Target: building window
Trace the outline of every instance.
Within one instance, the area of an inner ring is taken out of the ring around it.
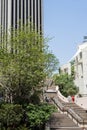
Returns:
[[[79,57],[80,55],[80,59],[82,59],[82,52],[80,52]]]
[[[83,78],[83,76],[80,77]]]
[[[65,68],[64,71],[64,73],[68,73],[68,68]]]
[[[76,62],[78,62],[78,57],[76,57]]]

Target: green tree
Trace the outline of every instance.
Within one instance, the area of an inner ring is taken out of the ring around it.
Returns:
[[[54,78],[55,84],[59,86],[59,89],[62,94],[67,97],[69,95],[75,95],[78,91],[78,90],[73,81],[73,77],[67,74],[60,74],[62,75],[58,75],[54,76]]]
[[[52,71],[57,67],[57,64],[55,63],[59,63],[54,59],[56,59],[54,55],[50,53],[49,53],[47,44],[44,39],[43,36],[31,29],[33,31],[30,31],[30,27],[26,26],[26,30],[24,27],[20,29],[20,28],[16,30],[12,29],[11,30],[5,37],[2,44],[4,48],[0,48],[0,68],[1,66],[0,73],[0,81],[7,89],[7,94],[8,94],[10,99],[11,99],[16,103],[26,103],[30,101],[30,98],[36,91],[41,90],[41,86],[42,88],[45,78],[49,75],[49,71],[52,75]],[[7,97],[6,100],[8,101]],[[7,36],[7,40],[6,38]]]
[[[51,52],[49,51],[47,51],[45,61],[46,59],[46,66],[45,70],[48,75],[48,77],[52,77],[53,73],[53,72],[58,71],[59,65],[58,67],[59,62],[55,55]]]

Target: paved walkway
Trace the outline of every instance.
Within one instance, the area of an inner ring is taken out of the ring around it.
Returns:
[[[78,97],[80,98],[75,98],[75,103],[86,110],[87,110],[87,97]]]

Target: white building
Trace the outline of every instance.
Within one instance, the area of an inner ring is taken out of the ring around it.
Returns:
[[[70,71],[71,68],[70,65],[71,67],[70,63],[72,60],[74,63],[74,67],[75,79],[74,80],[75,84],[79,89],[79,93],[83,95],[87,94],[87,42],[84,42],[78,46],[76,54],[73,56],[69,63],[68,62],[65,66],[64,64],[61,68],[63,73],[64,72],[66,71],[64,70],[68,70],[65,72],[68,72],[68,74],[72,73]]]
[[[75,82],[76,86],[80,87],[79,88],[79,93],[85,95],[83,94],[87,94],[87,42],[85,42],[81,44],[78,46],[78,49],[76,53],[73,58],[74,62],[75,74]]]
[[[68,73],[66,74],[71,75],[71,62],[70,64],[69,62],[65,64],[60,67],[61,73],[63,74],[64,73]]]

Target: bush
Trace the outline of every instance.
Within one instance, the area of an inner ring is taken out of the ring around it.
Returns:
[[[2,104],[0,108],[0,116],[1,130],[30,130],[28,129],[33,130],[42,130],[44,129],[44,125],[49,119],[52,113],[56,110],[54,106],[52,105],[48,105],[46,102],[45,104],[33,105],[35,104],[30,104],[24,109],[26,110],[22,109],[22,106],[17,104]]]
[[[44,124],[48,121],[51,115],[55,110],[55,107],[51,105],[48,105],[47,103],[45,104],[35,105],[31,104],[27,106],[27,112],[28,122],[30,126],[30,128],[35,128],[33,127],[40,129],[42,128]]]
[[[0,117],[1,127],[10,128],[15,128],[20,125],[20,123],[23,117],[23,111],[22,106],[18,105],[8,104],[3,104],[0,109]]]

